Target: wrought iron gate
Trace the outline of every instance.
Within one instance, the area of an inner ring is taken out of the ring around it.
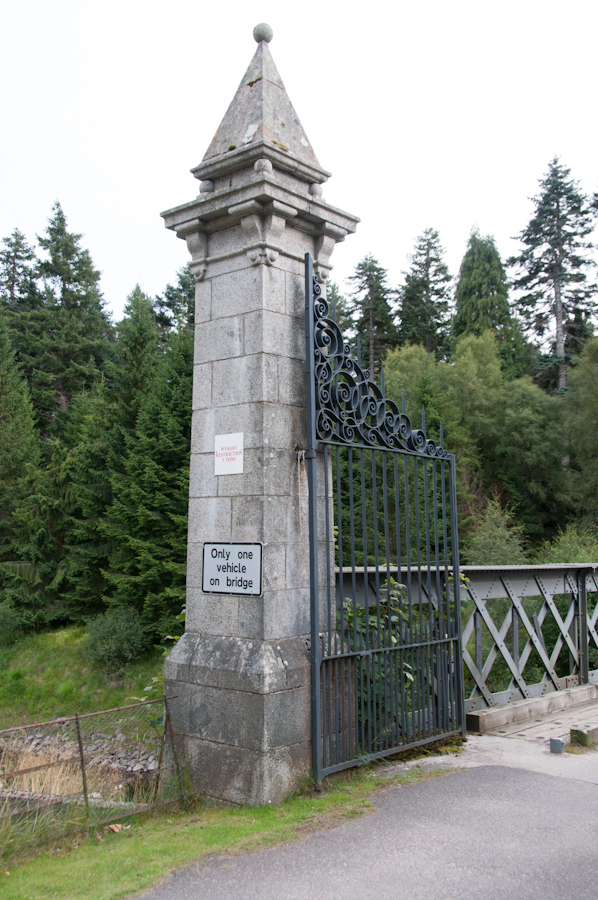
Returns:
[[[444,449],[441,424],[439,444],[427,437],[424,412],[421,430],[413,427],[404,409],[384,396],[384,376],[377,386],[346,344],[313,271],[312,257],[306,254],[306,346],[310,560],[313,767],[317,781],[335,771],[465,730],[455,475],[455,458]]]

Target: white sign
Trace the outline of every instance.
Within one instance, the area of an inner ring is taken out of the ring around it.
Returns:
[[[215,475],[236,474],[243,474],[243,433],[235,433],[224,435],[216,435],[215,440]]]
[[[262,592],[262,543],[203,543],[203,566],[202,589],[204,593],[210,593],[260,596]]]

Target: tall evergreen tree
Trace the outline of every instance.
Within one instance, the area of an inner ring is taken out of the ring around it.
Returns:
[[[37,268],[37,261],[35,251],[27,242],[24,235],[16,228],[9,237],[3,239],[4,246],[0,253],[0,296],[11,309],[27,310],[41,305],[42,298],[36,282]]]
[[[11,329],[19,360],[28,379],[37,420],[44,434],[63,436],[72,396],[82,389],[88,388],[99,376],[111,351],[110,344],[111,326],[103,308],[103,302],[98,286],[100,274],[93,266],[89,253],[80,246],[80,235],[68,231],[65,217],[60,205],[56,203],[44,237],[39,238],[39,244],[48,256],[39,262],[37,272],[43,283],[43,303],[32,308],[11,312]]]
[[[411,269],[405,273],[405,283],[400,290],[399,337],[400,344],[422,344],[428,353],[442,354],[447,336],[450,275],[447,267],[443,260],[443,251],[438,232],[428,227],[416,240],[414,252],[411,256]]]
[[[147,389],[159,358],[159,346],[160,342],[159,327],[152,300],[137,284],[127,299],[122,320],[117,324],[117,343],[115,358],[107,367],[109,376],[114,386],[116,398],[115,423],[126,433],[130,433],[134,430],[142,399]]]
[[[104,607],[104,596],[110,591],[105,574],[116,546],[102,531],[101,525],[114,498],[112,484],[117,475],[125,473],[127,441],[134,435],[141,406],[150,387],[159,359],[159,330],[152,301],[137,285],[127,299],[123,319],[117,326],[117,338],[114,348],[115,359],[107,364],[107,380],[95,384],[91,392],[82,392],[74,398],[66,438],[71,449],[65,462],[75,506],[65,538],[68,558],[67,606],[74,619],[101,611]]]
[[[25,382],[17,366],[14,352],[11,348],[3,311],[0,307],[0,569],[3,560],[11,557],[14,525],[13,517],[15,508],[23,496],[23,481],[28,465],[35,467],[39,456],[38,436],[34,425],[32,405]],[[0,572],[0,587],[3,583],[3,577]]]
[[[357,266],[354,274],[348,279],[354,286],[353,292],[347,300],[345,314],[353,319],[357,336],[360,340],[363,364],[369,369],[372,377],[378,375],[382,358],[388,350],[396,346],[398,339],[391,304],[394,291],[387,285],[387,270],[383,269],[372,255],[368,254]]]
[[[57,439],[48,439],[46,449],[47,464],[39,467],[30,467],[24,482],[25,495],[16,508],[13,516],[14,528],[13,548],[18,561],[5,566],[14,577],[14,585],[8,593],[19,611],[21,620],[26,627],[38,629],[67,621],[69,617],[64,600],[68,582],[65,546],[73,507],[69,481],[64,469],[66,449]]]
[[[508,296],[508,279],[492,236],[481,237],[478,230],[474,229],[471,233],[466,252],[461,263],[455,294],[456,309],[452,322],[452,337],[454,342],[465,334],[481,335],[487,329],[493,331],[497,339],[502,368],[507,378],[512,379],[529,373],[532,359],[532,348],[526,340],[521,323],[512,316]]]
[[[492,236],[481,237],[478,230],[474,229],[471,233],[466,252],[461,263],[455,293],[456,310],[451,329],[455,338],[466,333],[481,335],[488,328],[498,333],[511,322],[507,277],[494,241]]]
[[[578,514],[588,524],[595,526],[598,509],[598,337],[589,341],[573,367],[569,379],[569,386],[566,397],[567,411],[567,422],[569,431],[571,458],[571,470],[569,474],[574,504]]]
[[[594,309],[594,297],[597,287],[588,281],[588,269],[595,264],[587,255],[593,246],[588,239],[594,227],[595,210],[576,182],[570,178],[570,170],[562,165],[557,157],[551,161],[546,176],[540,180],[540,193],[533,198],[534,214],[526,227],[518,236],[524,247],[520,254],[508,261],[520,273],[513,286],[520,292],[516,306],[535,333],[542,337],[550,330],[554,344],[554,358],[558,368],[558,389],[563,390],[566,386],[566,322],[568,317],[574,317],[575,313],[587,314]]]
[[[150,385],[142,400],[134,433],[126,436],[126,451],[123,473],[115,472],[112,476],[113,501],[99,529],[114,548],[105,574],[108,584],[106,600],[111,607],[131,606],[139,612],[146,627],[158,637],[163,637],[177,628],[176,618],[184,604],[193,353],[193,330],[185,329],[171,336],[170,348],[157,366]]]
[[[173,328],[181,329],[185,326],[193,327],[195,318],[195,281],[190,266],[186,265],[178,271],[175,285],[168,284],[165,289],[164,294],[155,298],[154,306],[157,319],[162,330],[166,333]]]

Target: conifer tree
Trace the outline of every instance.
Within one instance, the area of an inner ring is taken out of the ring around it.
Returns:
[[[357,266],[355,272],[348,280],[354,285],[354,291],[347,300],[345,314],[355,322],[355,331],[360,340],[363,365],[369,369],[372,377],[379,375],[381,361],[387,350],[397,345],[397,334],[391,307],[391,300],[394,293],[387,283],[387,272],[370,253]]]
[[[13,310],[26,310],[39,306],[42,301],[41,295],[36,282],[36,270],[37,262],[34,249],[28,244],[24,236],[18,229],[14,229],[11,235],[3,240],[4,247],[0,252],[0,296],[6,305]]]
[[[451,327],[453,342],[466,334],[480,335],[487,329],[494,333],[498,342],[498,350],[503,370],[509,380],[529,373],[532,359],[532,349],[525,339],[520,321],[512,316],[508,296],[508,280],[493,238],[489,236],[481,237],[478,230],[474,229],[471,233],[466,251],[461,264],[455,294],[456,308]]]
[[[126,451],[123,473],[114,472],[112,476],[113,501],[99,529],[114,548],[105,574],[108,584],[106,601],[110,607],[131,606],[138,611],[146,628],[161,638],[177,628],[176,618],[184,603],[193,352],[193,330],[185,329],[171,335],[170,347],[155,370],[151,383],[142,400],[134,433],[126,436]]]
[[[457,338],[466,333],[481,335],[486,329],[491,329],[498,335],[504,327],[510,324],[511,316],[508,298],[508,284],[506,274],[493,238],[491,236],[481,237],[478,230],[474,229],[471,233],[466,252],[461,263],[455,293],[456,310],[452,325],[453,336]]]
[[[11,347],[3,311],[0,307],[0,570],[2,561],[11,557],[14,525],[13,517],[15,508],[23,496],[23,481],[28,465],[35,468],[39,454],[38,439],[34,424],[32,406],[26,385],[16,363],[15,354]],[[0,587],[3,583],[3,577],[0,573]]]
[[[166,333],[173,328],[180,330],[184,327],[190,327],[194,326],[195,304],[195,281],[190,266],[186,265],[178,271],[175,285],[167,284],[163,295],[155,298],[154,306],[159,325],[163,332]]]
[[[100,274],[93,266],[89,253],[80,246],[80,235],[68,232],[66,219],[60,205],[56,203],[45,235],[37,240],[48,256],[38,263],[37,272],[43,284],[43,303],[15,312],[11,319],[12,338],[29,384],[36,416],[43,434],[63,435],[72,396],[82,389],[88,389],[99,376],[110,353],[111,326],[103,308],[103,302],[98,285]]]
[[[14,528],[13,550],[17,561],[6,565],[15,582],[8,593],[19,612],[22,624],[31,629],[40,629],[68,621],[69,616],[65,607],[64,597],[68,584],[65,544],[72,511],[72,496],[64,468],[66,449],[57,439],[48,439],[46,449],[47,464],[39,467],[30,467],[24,480],[24,497],[16,507],[13,518]]]
[[[114,384],[116,400],[115,423],[126,433],[130,433],[134,430],[143,396],[150,382],[159,357],[159,346],[160,340],[158,323],[152,300],[136,285],[126,302],[123,319],[117,325],[117,337],[116,358],[107,366],[109,376]]]
[[[440,356],[444,349],[447,335],[448,317],[449,285],[452,280],[447,267],[443,260],[443,251],[437,231],[428,228],[416,239],[414,252],[411,256],[411,269],[405,273],[405,283],[399,291],[400,305],[398,335],[401,344],[422,344],[428,353],[435,353]]]
[[[152,301],[137,285],[127,299],[123,319],[117,326],[117,337],[114,347],[114,359],[107,364],[107,379],[96,384],[90,392],[82,392],[73,399],[69,425],[66,436],[70,450],[65,463],[75,504],[66,537],[68,568],[68,587],[66,599],[70,615],[77,619],[103,610],[104,597],[110,590],[104,573],[109,567],[109,557],[115,550],[113,542],[102,533],[101,525],[113,500],[112,483],[117,476],[125,473],[127,439],[134,435],[140,409],[151,386],[155,368],[159,361],[159,331]]]
[[[563,390],[566,386],[566,322],[568,317],[574,317],[576,311],[587,314],[595,308],[596,285],[588,282],[588,270],[596,263],[587,256],[593,246],[588,239],[593,229],[596,210],[574,180],[570,178],[570,170],[562,165],[557,157],[551,161],[546,176],[540,180],[540,193],[533,198],[534,213],[529,223],[518,237],[524,246],[520,254],[509,261],[519,274],[513,285],[520,292],[516,306],[536,334],[542,337],[549,331],[554,343],[554,358],[558,368],[558,389]]]

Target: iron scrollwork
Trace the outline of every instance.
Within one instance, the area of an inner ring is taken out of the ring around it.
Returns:
[[[363,445],[378,449],[407,450],[429,458],[449,460],[450,455],[442,446],[426,436],[425,428],[415,429],[405,411],[400,410],[395,402],[385,397],[380,387],[371,379],[369,370],[365,369],[353,358],[350,347],[345,341],[339,327],[330,316],[330,308],[315,274],[313,280],[314,347],[316,390],[316,431],[318,440]]]

